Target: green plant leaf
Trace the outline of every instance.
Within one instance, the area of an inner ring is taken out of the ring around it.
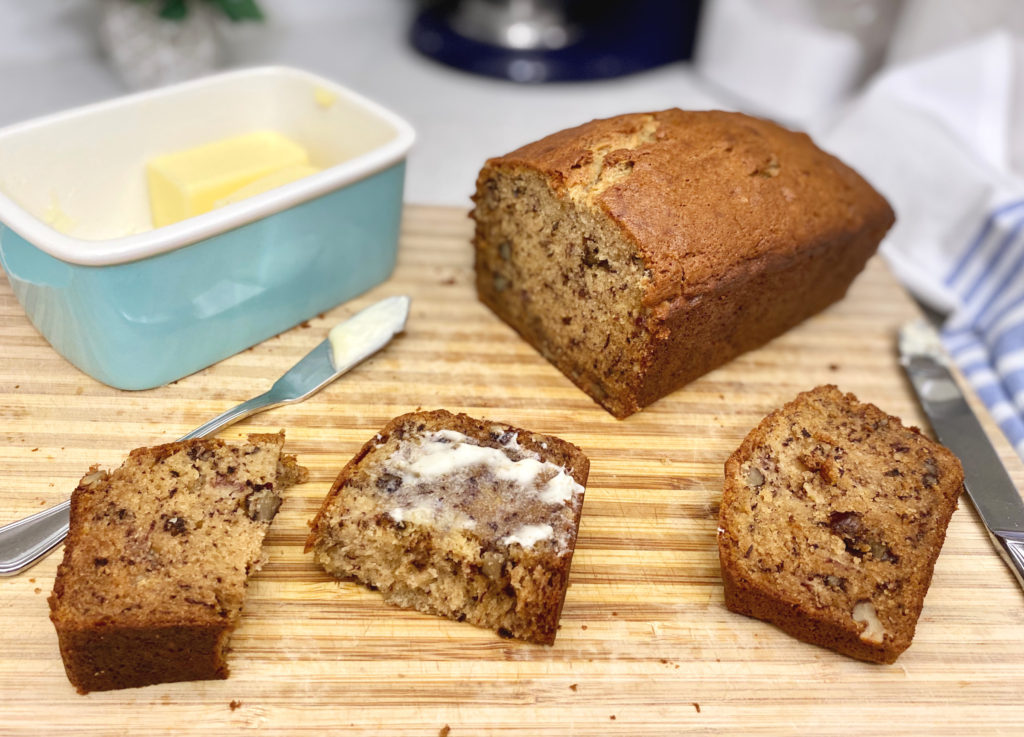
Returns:
[[[166,19],[179,21],[186,17],[188,10],[187,5],[185,0],[164,0],[159,16]]]
[[[211,0],[213,4],[219,7],[232,21],[255,20],[263,20],[264,17],[255,0]]]
[[[206,0],[212,5],[219,9],[231,20],[236,22],[248,20],[260,21],[264,20],[264,15],[255,0]],[[179,21],[187,17],[190,0],[162,0],[157,14],[164,19]],[[151,2],[151,0],[133,0],[139,4]]]

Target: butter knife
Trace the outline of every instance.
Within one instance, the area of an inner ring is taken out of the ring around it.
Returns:
[[[332,328],[327,337],[272,385],[268,391],[230,409],[179,439],[184,440],[211,435],[227,426],[259,412],[283,405],[302,402],[387,345],[395,335],[403,331],[409,313],[410,297],[396,296],[381,300]],[[70,500],[59,504],[18,521],[0,527],[0,576],[14,575],[28,568],[63,541],[68,532]]]
[[[937,331],[924,318],[903,325],[899,334],[900,361],[940,442],[947,447],[960,459],[965,471],[965,487],[999,553],[1024,589],[1024,503],[978,420],[967,403],[952,374]]]

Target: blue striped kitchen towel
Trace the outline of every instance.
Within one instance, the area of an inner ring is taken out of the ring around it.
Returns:
[[[936,312],[949,315],[942,334],[946,348],[1020,455],[1024,458],[1024,127],[1020,113],[1024,103],[1024,40],[1003,29],[900,61],[883,68],[822,137],[825,147],[853,165],[888,198],[897,214],[897,222],[880,247],[890,267],[905,287]]]
[[[960,298],[960,305],[947,322],[943,330],[944,343],[954,360],[1019,454],[1024,458],[1024,200],[1015,200],[1002,205],[989,213],[946,279],[946,285]]]

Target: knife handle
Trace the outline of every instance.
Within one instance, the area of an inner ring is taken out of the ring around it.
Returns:
[[[1024,533],[1011,531],[994,530],[990,533],[1001,555],[1014,573],[1020,585],[1024,589]]]

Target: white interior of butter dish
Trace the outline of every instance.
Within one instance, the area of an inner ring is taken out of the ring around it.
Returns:
[[[58,257],[80,263],[111,263],[112,252],[136,258],[189,243],[266,215],[364,177],[403,158],[412,140],[412,129],[389,112],[339,86],[302,71],[278,67],[245,70],[102,103],[0,130],[0,219],[33,244]],[[256,130],[277,130],[308,150],[311,163],[323,171],[274,190],[158,230],[152,228],[145,172],[145,162],[158,155],[186,149]]]

